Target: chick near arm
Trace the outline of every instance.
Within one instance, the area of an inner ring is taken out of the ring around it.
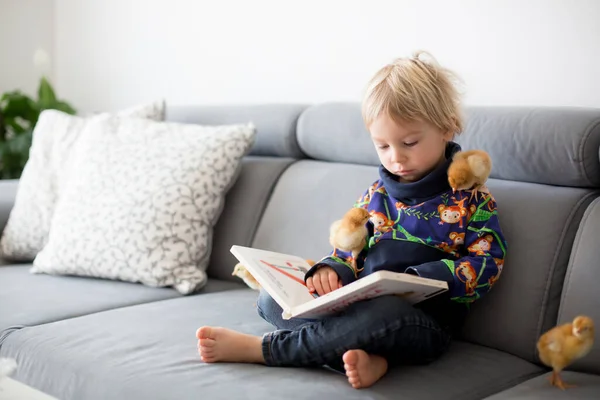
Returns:
[[[354,207],[345,214],[342,219],[338,220],[331,224],[330,231],[329,241],[334,250],[333,255],[336,255],[337,250],[348,252],[352,253],[351,263],[355,271],[358,271],[357,260],[358,254],[363,250],[366,245],[369,232],[366,225],[370,218],[370,214],[366,209]]]

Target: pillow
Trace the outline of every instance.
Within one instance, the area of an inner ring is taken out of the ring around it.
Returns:
[[[107,113],[85,118],[71,115],[55,110],[46,110],[41,113],[34,130],[30,154],[21,176],[14,204],[0,240],[0,253],[4,259],[22,262],[31,262],[46,243],[51,219],[64,172],[64,166],[67,161],[73,144],[87,124]],[[165,120],[165,101],[158,101],[150,104],[137,106],[118,112],[117,115],[144,118],[159,121]]]
[[[141,283],[154,287],[172,286],[182,294],[189,294],[203,287],[206,282],[206,272],[212,245],[213,228],[221,213],[226,193],[236,180],[241,167],[241,161],[253,145],[256,133],[253,124],[207,126],[107,116],[90,122],[75,145],[69,164],[70,171],[60,191],[50,230],[48,243],[35,259],[30,272],[86,276]]]

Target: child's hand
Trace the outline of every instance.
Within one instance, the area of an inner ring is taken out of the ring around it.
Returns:
[[[306,281],[308,289],[312,294],[316,291],[319,296],[326,294],[342,287],[343,286],[341,280],[338,276],[334,269],[328,266],[324,266],[317,269],[315,273],[310,277]]]

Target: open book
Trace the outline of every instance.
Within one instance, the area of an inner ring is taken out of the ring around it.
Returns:
[[[234,245],[230,251],[246,268],[247,270],[283,309],[283,318],[318,318],[338,312],[354,302],[384,295],[393,294],[405,297],[410,302],[414,304],[449,290],[447,282],[425,278],[407,274],[387,271],[378,271],[322,296],[310,293],[304,282],[304,276],[311,267],[306,260],[296,256]]]

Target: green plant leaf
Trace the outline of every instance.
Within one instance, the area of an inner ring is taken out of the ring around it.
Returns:
[[[0,143],[0,177],[3,179],[14,179],[19,178],[22,170],[22,155],[11,150],[7,143]]]
[[[57,101],[53,106],[52,108],[66,113],[69,114],[73,115],[77,112],[76,111],[71,105],[63,101]]]
[[[5,120],[5,126],[10,127],[12,128],[13,132],[17,135],[21,134],[27,131],[27,130],[31,128],[31,124],[28,120],[23,120],[24,123],[25,121],[26,126],[23,126],[21,121],[20,123],[16,118],[9,118]]]
[[[8,147],[11,152],[22,154],[28,156],[32,141],[32,129],[28,129],[14,137],[13,139],[7,142]]]
[[[29,154],[32,141],[33,131],[42,110],[55,109],[70,114],[76,114],[76,110],[67,102],[57,99],[54,91],[48,80],[44,76],[40,82],[38,93],[38,100],[36,101],[18,90],[5,93],[0,97],[0,179],[19,179],[29,158]]]
[[[19,91],[15,91],[4,94],[2,98],[2,102],[4,105],[2,113],[5,120],[13,119],[19,117],[29,121],[36,122],[39,115],[39,109],[36,103],[28,96]]]
[[[38,92],[38,103],[41,110],[52,108],[53,105],[56,104],[57,100],[55,93],[51,85],[48,80],[44,77],[41,78],[39,87]]]

